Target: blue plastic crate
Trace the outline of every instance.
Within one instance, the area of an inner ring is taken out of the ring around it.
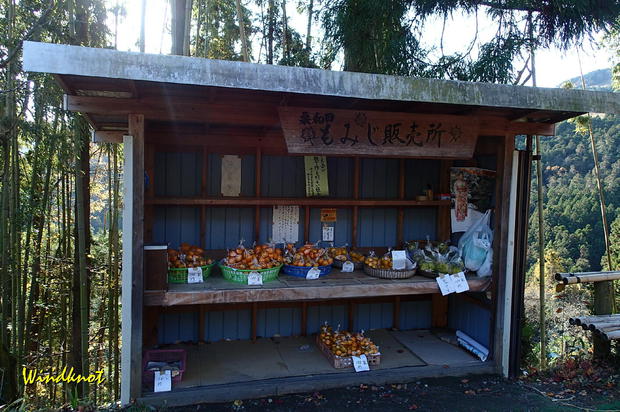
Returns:
[[[298,266],[288,265],[284,265],[282,271],[285,274],[293,276],[305,278],[308,272],[312,267]],[[320,271],[319,277],[322,277],[330,273],[332,269],[331,265],[326,266],[320,266],[318,267]]]

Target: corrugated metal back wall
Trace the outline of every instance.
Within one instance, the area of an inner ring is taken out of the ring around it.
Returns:
[[[154,209],[153,241],[166,243],[176,249],[181,242],[202,245],[207,249],[223,249],[236,246],[241,238],[249,245],[254,238],[254,208],[207,208],[205,239],[200,239],[200,211],[199,207],[159,206]],[[155,157],[154,189],[157,197],[191,197],[200,195],[200,180],[203,165],[201,153],[156,152]],[[262,156],[261,194],[265,197],[305,197],[304,157]],[[398,198],[399,163],[398,159],[361,159],[361,187],[360,196],[365,199],[381,199]],[[397,208],[360,208],[358,227],[358,246],[394,246],[397,241]],[[205,318],[205,340],[212,341],[223,339],[246,339],[250,338],[251,316],[249,309],[225,311],[207,311]],[[257,334],[264,337],[294,335],[301,332],[299,308],[275,308],[258,311]],[[196,312],[173,312],[162,314],[159,324],[159,343],[172,343],[180,341],[194,341],[198,339],[198,316]],[[439,161],[408,159],[405,163],[406,177],[406,198],[414,198],[428,186],[438,188],[439,172]],[[436,238],[436,208],[405,208],[404,219],[404,239]],[[353,160],[349,158],[328,158],[328,170],[330,196],[338,198],[353,198]],[[391,303],[356,304],[354,330],[392,327],[393,307]],[[308,307],[307,333],[316,333],[324,322],[349,328],[347,324],[347,308],[340,303]],[[400,324],[403,329],[429,328],[431,324],[431,301],[405,301],[401,303]],[[338,208],[335,226],[335,244],[351,244],[352,213],[350,208]],[[221,168],[221,155],[211,153],[208,158],[207,191],[209,196],[220,196]],[[255,155],[243,155],[241,196],[253,196],[255,192]],[[260,242],[267,242],[271,235],[272,207],[262,207],[260,215]],[[321,235],[320,208],[310,208],[309,240],[316,241]],[[304,208],[300,212],[299,238],[304,239]]]

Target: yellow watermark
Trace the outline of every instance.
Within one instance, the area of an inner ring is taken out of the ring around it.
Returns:
[[[102,370],[97,371],[86,376],[79,374],[75,374],[73,366],[67,371],[66,365],[59,374],[54,374],[50,373],[44,374],[40,374],[38,369],[31,369],[23,368],[22,373],[25,385],[28,385],[36,383],[48,383],[52,382],[57,384],[62,382],[69,383],[79,383],[84,382],[101,384],[106,380],[103,376],[104,371]]]

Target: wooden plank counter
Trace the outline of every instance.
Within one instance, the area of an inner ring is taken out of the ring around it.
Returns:
[[[211,276],[203,284],[169,284],[169,291],[144,291],[144,305],[151,306],[199,305],[204,304],[316,300],[346,298],[388,296],[424,294],[433,294],[440,293],[435,279],[418,276],[407,279],[391,280],[374,278],[366,275],[360,271],[349,273],[341,273],[337,268],[332,273],[323,278],[311,280],[280,274],[279,280],[266,283],[262,286],[247,286],[226,281],[219,273]],[[470,291],[484,291],[490,284],[491,278],[468,277]]]

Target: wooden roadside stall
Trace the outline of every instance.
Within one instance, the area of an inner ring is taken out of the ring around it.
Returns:
[[[554,123],[588,112],[620,113],[620,99],[612,93],[536,88],[385,76],[137,53],[30,42],[24,42],[24,69],[52,74],[65,92],[65,109],[82,113],[92,125],[95,142],[123,143],[125,156],[124,179],[122,319],[122,404],[136,398],[147,403],[175,405],[273,395],[363,383],[385,383],[429,376],[496,372],[507,376],[517,372],[523,284],[531,144],[515,149],[515,136],[554,135]],[[410,240],[458,241],[451,224],[452,167],[475,167],[494,171],[494,183],[488,197],[494,234],[492,276],[467,275],[469,291],[442,296],[435,279],[419,276],[406,279],[378,279],[359,271],[344,273],[334,268],[329,275],[313,280],[280,274],[278,280],[254,286],[227,282],[216,269],[202,284],[170,284],[155,290],[145,290],[145,244],[164,244],[176,249],[183,243],[200,246],[211,257],[220,259],[243,238],[246,245],[267,243],[274,234],[274,210],[293,205],[295,219],[287,226],[297,235],[297,245],[322,240],[327,225],[336,246],[347,244],[363,252],[376,251],[379,255]],[[333,369],[312,338],[325,323],[353,331],[364,330],[381,345],[381,364],[364,373]],[[145,354],[156,348],[184,349],[187,357],[183,378],[168,392],[153,393],[153,387],[143,384]],[[327,196],[308,196],[312,179],[308,176],[305,162],[326,157]],[[484,363],[453,344],[455,330],[467,334],[489,352]]]

